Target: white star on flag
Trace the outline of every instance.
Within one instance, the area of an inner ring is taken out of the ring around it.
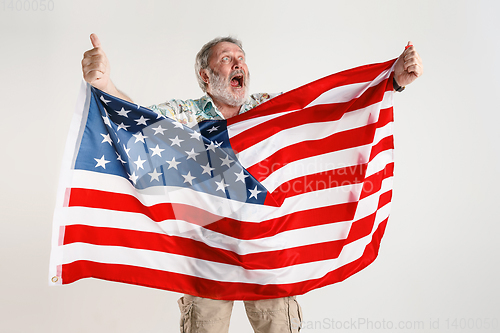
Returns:
[[[213,127],[207,130],[210,134],[211,133],[218,130],[219,126],[215,127],[217,126],[213,126]]]
[[[155,128],[151,128],[155,131],[154,135],[158,134],[159,133],[163,135],[165,134],[163,132],[167,130],[168,129],[163,129],[160,124],[159,126]]]
[[[103,136],[103,139],[101,143],[108,142],[111,146],[112,144],[112,139],[110,138],[110,134],[105,135],[101,133],[101,136]]]
[[[221,166],[227,165],[229,167],[231,166],[229,165],[235,161],[233,161],[229,158],[229,154],[228,156],[227,154],[225,158],[219,158],[223,161],[222,162]]]
[[[126,110],[122,107],[120,111],[117,111],[117,114],[121,116],[127,117],[128,119],[128,113],[132,111],[128,110],[128,111]]]
[[[132,148],[126,148],[126,147],[124,144],[123,147],[128,157],[129,158],[130,158],[130,154],[129,153],[131,149]]]
[[[106,105],[110,102],[112,101],[110,100],[105,100],[104,96],[101,95],[100,100],[106,104]]]
[[[141,141],[143,143],[145,143],[145,139],[149,137],[145,136],[140,132],[137,134],[133,134],[133,135],[136,139],[134,143],[138,143],[136,142]]]
[[[154,180],[159,181],[159,177],[160,175],[161,177],[162,173],[158,173],[155,168],[153,173],[149,173],[147,174],[151,176],[151,178],[150,182],[152,182]]]
[[[178,136],[177,136],[173,139],[169,138],[169,140],[173,141],[172,142],[171,146],[176,145],[178,145],[180,148],[180,142],[183,142],[184,140],[178,138]]]
[[[198,152],[197,154],[194,150],[194,148],[192,148],[191,151],[185,151],[186,155],[187,153],[188,155],[187,159],[194,159],[192,160],[196,161],[196,156],[200,154]]]
[[[225,188],[229,186],[229,185],[224,183],[224,179],[223,179],[219,182],[215,181],[216,185],[217,183],[217,187],[216,191],[222,190],[220,191],[225,192]]]
[[[97,168],[99,166],[104,167],[102,168],[106,169],[106,164],[110,162],[110,161],[105,160],[104,155],[99,159],[95,158],[94,159],[97,163],[95,167]]]
[[[252,190],[253,189],[247,189],[249,190],[251,194],[249,198],[250,200],[253,196],[256,200],[257,199],[257,195],[263,191],[261,191],[257,190],[257,186],[254,186],[256,187]]]
[[[158,143],[155,148],[148,148],[153,151],[153,154],[150,156],[159,155],[157,156],[162,157],[160,153],[166,149],[159,148],[159,147]]]
[[[142,125],[147,126],[147,125],[146,121],[150,119],[146,118],[144,118],[144,116],[142,116],[138,119],[133,120],[137,122],[137,125]]]
[[[200,165],[203,169],[203,170],[202,174],[207,173],[209,175],[211,175],[211,171],[214,170],[215,170],[215,168],[211,168],[210,165],[210,163],[208,163],[204,166]]]
[[[215,152],[215,149],[218,147],[217,144],[215,144],[211,141],[209,145],[205,145],[207,146],[206,149],[209,150],[213,150],[211,151]]]
[[[169,160],[165,161],[170,164],[169,165],[168,169],[172,168],[176,168],[174,169],[178,170],[176,166],[182,162],[178,162],[174,159],[176,158],[174,156],[171,161],[167,161]]]
[[[193,177],[190,173],[190,170],[187,175],[183,175],[181,176],[185,178],[184,183],[188,182],[191,186],[192,184],[192,180],[196,178],[197,177]]]
[[[124,164],[128,163],[122,159],[120,154],[117,152],[115,152],[117,155],[118,156],[117,159],[119,161],[123,164]]]
[[[245,183],[245,178],[250,177],[247,175],[245,175],[243,170],[242,169],[240,173],[235,173],[236,177],[237,175],[237,180],[236,178],[235,182],[240,181],[243,183]]]
[[[200,140],[201,134],[199,132],[195,131],[192,132],[194,133],[190,133],[191,138],[194,139]]]
[[[136,184],[138,177],[139,176],[135,175],[135,171],[131,174],[133,175],[128,174],[130,180],[135,184]]]
[[[139,154],[137,161],[134,161],[135,165],[136,163],[137,169],[144,169],[143,165],[146,160],[142,160]]]
[[[110,118],[109,120],[108,116],[102,116],[103,120],[103,122],[107,125],[111,127]]]
[[[128,131],[127,128],[127,127],[131,127],[129,125],[125,125],[123,122],[119,125],[118,124],[117,130],[118,132],[121,128],[122,129],[126,131]]]

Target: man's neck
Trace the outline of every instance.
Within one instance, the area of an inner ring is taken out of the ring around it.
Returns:
[[[211,95],[210,95],[215,105],[219,111],[224,117],[226,119],[228,119],[237,115],[238,115],[241,108],[241,105],[237,106],[232,106],[222,102],[219,99],[215,98]]]

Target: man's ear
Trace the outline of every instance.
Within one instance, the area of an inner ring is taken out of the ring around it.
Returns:
[[[200,71],[200,75],[203,81],[208,84],[209,82],[209,77],[206,69],[201,69]]]

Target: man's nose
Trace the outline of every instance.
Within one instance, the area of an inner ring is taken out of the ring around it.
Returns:
[[[237,58],[234,62],[233,66],[233,70],[240,69],[242,69],[242,61],[238,59]]]

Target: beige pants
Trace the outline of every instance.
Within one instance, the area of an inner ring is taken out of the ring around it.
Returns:
[[[178,300],[178,302],[181,313],[180,329],[181,333],[227,333],[229,329],[230,318],[234,301],[217,300],[185,295]],[[296,300],[295,296],[282,298],[252,301],[244,301],[247,316],[253,328],[255,333],[295,333],[300,331],[300,324],[302,319],[302,315],[300,306]]]

